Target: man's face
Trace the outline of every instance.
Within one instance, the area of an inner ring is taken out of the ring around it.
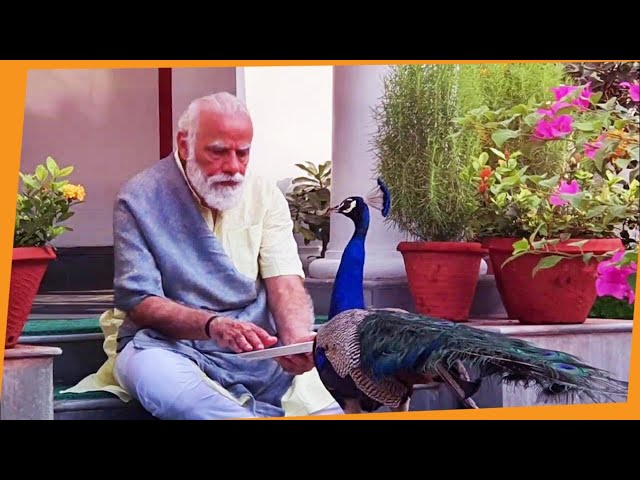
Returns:
[[[187,137],[181,137],[179,143],[180,153],[183,158],[187,158],[186,173],[194,189],[209,207],[219,210],[225,210],[235,206],[241,197],[244,177],[248,163],[253,131],[251,120],[244,114],[240,113],[220,115],[204,109],[200,113],[197,133],[194,145],[190,145]]]

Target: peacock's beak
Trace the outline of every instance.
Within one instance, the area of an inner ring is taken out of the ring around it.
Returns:
[[[338,211],[339,209],[339,205],[335,205],[337,206],[331,207],[329,208],[327,212],[328,213],[330,214]]]

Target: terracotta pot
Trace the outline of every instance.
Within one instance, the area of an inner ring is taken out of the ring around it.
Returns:
[[[482,246],[487,249],[488,253],[487,257],[488,259],[488,269],[494,277],[497,289],[502,299],[505,299],[502,284],[502,272],[500,268],[501,262],[498,262],[496,256],[491,254],[491,246],[494,241],[499,245],[503,244],[506,241],[510,242],[510,246],[521,238],[515,238],[487,237],[482,240]],[[515,319],[517,314],[505,304],[503,300],[503,304],[508,318]]]
[[[495,238],[487,243],[499,293],[509,317],[515,319],[524,324],[579,324],[585,322],[597,297],[595,285],[598,261],[594,258],[586,265],[581,257],[564,259],[551,268],[539,270],[533,278],[533,270],[543,256],[553,255],[555,250],[563,253],[580,254],[581,248],[567,245],[582,239],[572,239],[547,248],[548,253],[524,255],[502,267],[500,266],[513,254],[513,243],[520,239],[508,238]],[[597,255],[624,248],[620,239],[592,239],[582,246],[582,252]]]
[[[460,322],[468,321],[470,310],[473,302],[477,284],[481,260],[487,252],[480,243],[468,242],[401,242],[397,248],[403,255],[409,286],[418,313]]]
[[[19,247],[13,249],[13,254],[10,287],[5,348],[9,349],[15,347],[23,330],[45,273],[48,267],[49,262],[56,258],[55,250],[51,247]]]

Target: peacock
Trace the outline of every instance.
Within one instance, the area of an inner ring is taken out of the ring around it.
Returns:
[[[627,396],[627,383],[611,377],[608,372],[590,366],[568,353],[540,348],[531,343],[494,332],[485,331],[464,324],[392,308],[365,308],[363,281],[365,258],[365,242],[370,220],[369,205],[388,217],[391,206],[391,195],[381,178],[365,198],[351,195],[329,211],[341,214],[354,221],[354,233],[343,252],[333,288],[327,322],[318,327],[312,346],[315,367],[324,386],[346,413],[372,412],[385,405],[393,411],[408,411],[411,397],[416,389],[446,384],[467,408],[478,408],[472,398],[486,378],[498,378],[502,383],[537,388],[540,400],[547,401],[586,396],[597,403],[602,397]],[[479,373],[478,379],[472,380],[466,370],[473,366]]]

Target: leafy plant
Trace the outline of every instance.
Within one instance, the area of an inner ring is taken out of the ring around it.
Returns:
[[[331,162],[328,161],[317,166],[311,162],[295,165],[308,175],[297,177],[292,180],[292,190],[286,194],[290,209],[292,219],[294,223],[294,234],[302,234],[305,245],[317,240],[322,242],[320,258],[324,257],[328,246],[330,230],[330,221],[328,210],[330,208]]]
[[[625,83],[632,84],[640,78],[640,62],[590,62],[588,63],[568,63],[564,66],[568,76],[574,80],[577,84],[585,84],[589,83],[591,90],[602,94],[601,100],[606,102],[614,98],[618,99],[621,105],[628,107],[632,106],[633,100],[625,90]]]
[[[64,178],[70,175],[73,171],[72,165],[61,169],[50,155],[44,163],[37,166],[34,172],[29,174],[19,173],[23,189],[22,193],[18,193],[14,235],[14,247],[25,247],[44,246],[60,235],[67,231],[72,231],[71,227],[60,224],[71,218],[74,214],[71,207],[84,201],[85,195],[84,188],[80,185],[71,184]]]
[[[476,187],[487,215],[480,217],[480,228],[485,232],[497,231],[524,238],[514,244],[513,255],[507,262],[525,254],[541,254],[553,249],[560,242],[566,242],[573,238],[611,238],[628,228],[636,229],[638,224],[638,111],[621,106],[614,98],[604,103],[599,102],[601,93],[593,93],[587,84],[578,87],[562,86],[553,89],[555,101],[514,106],[504,111],[508,119],[496,127],[492,135],[495,145],[472,161],[466,176]],[[547,143],[557,142],[562,143],[565,155],[562,172],[551,176],[546,173],[529,173],[528,150],[511,152],[502,148],[506,138],[522,139],[530,144],[533,150]],[[550,268],[563,259],[579,255],[556,252],[551,256],[542,257],[533,275],[541,268]],[[592,257],[591,253],[581,254],[587,263]],[[580,249],[586,240],[571,243]]]
[[[618,319],[624,319],[633,320],[634,309],[632,304],[631,306],[627,301],[618,299],[610,296],[602,296],[597,297],[589,314],[589,317],[593,318]]]
[[[468,226],[475,199],[469,183],[460,178],[467,159],[457,152],[454,136],[455,128],[453,120],[458,114],[458,93],[459,71],[456,65],[446,64],[396,65],[384,79],[383,94],[380,102],[373,110],[373,117],[378,129],[373,135],[373,143],[378,160],[377,172],[384,179],[393,200],[393,207],[387,221],[395,223],[399,229],[424,241],[462,241],[474,237]]]
[[[515,105],[544,102],[553,98],[550,88],[567,82],[570,78],[565,71],[564,64],[555,62],[543,63],[499,63],[465,64],[460,65],[459,86],[459,109],[466,117],[466,127],[457,133],[456,141],[460,152],[468,157],[476,156],[493,145],[492,135],[501,123],[509,119],[502,107]],[[559,166],[562,162],[562,153],[561,146],[557,144],[546,144],[535,155],[526,157],[531,163],[530,171],[541,172],[557,172]],[[506,147],[512,151],[521,149],[527,146],[513,139],[509,139]]]

